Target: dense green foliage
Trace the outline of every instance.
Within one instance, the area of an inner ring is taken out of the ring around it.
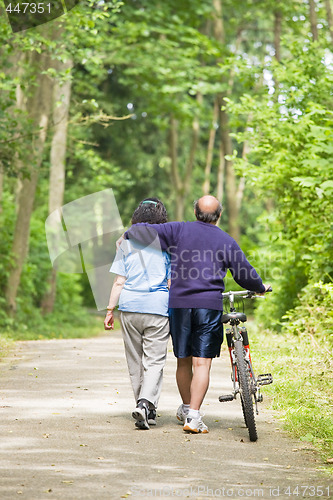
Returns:
[[[333,266],[333,219],[332,215],[333,173],[332,157],[333,153],[332,127],[333,121],[333,99],[331,91],[333,83],[332,69],[325,59],[325,51],[320,52],[317,45],[311,46],[304,55],[302,47],[295,43],[291,48],[291,60],[284,66],[274,64],[269,68],[279,84],[279,99],[274,101],[271,96],[242,96],[239,104],[230,104],[230,109],[236,113],[244,113],[250,117],[247,131],[237,135],[239,140],[248,139],[253,146],[247,160],[239,160],[239,168],[259,195],[271,205],[269,212],[260,216],[262,231],[260,238],[262,244],[261,263],[268,263],[267,270],[276,283],[274,296],[270,307],[261,307],[263,319],[269,313],[265,323],[268,327],[270,322],[279,323],[284,313],[296,303],[299,294],[304,293],[303,304],[312,293],[311,305],[315,313],[316,308],[323,305],[322,296],[315,299],[318,289],[315,282],[322,281],[329,284],[332,280]],[[286,318],[304,320],[304,308],[298,308]],[[332,333],[333,326],[332,319],[322,328],[317,326],[316,333],[325,332],[326,328]]]
[[[150,195],[159,196],[165,201],[171,220],[178,216],[192,218],[192,201],[203,193],[203,182],[208,182],[212,194],[221,194],[225,208],[221,228],[228,228],[232,203],[240,204],[240,215],[234,223],[240,228],[241,244],[266,282],[273,282],[274,294],[260,304],[257,313],[259,320],[268,326],[301,335],[332,340],[332,316],[331,312],[333,247],[332,243],[333,153],[332,128],[333,120],[331,27],[327,1],[316,1],[316,20],[311,20],[308,1],[247,0],[241,3],[232,0],[176,1],[138,0],[99,2],[91,0],[78,5],[60,20],[13,36],[4,17],[0,24],[1,53],[0,92],[1,195],[0,200],[0,323],[2,328],[12,328],[17,324],[27,324],[39,335],[44,327],[50,331],[57,322],[63,327],[82,315],[82,305],[94,306],[86,276],[58,274],[56,300],[50,318],[42,317],[41,308],[51,269],[44,233],[44,222],[48,214],[50,157],[54,123],[48,128],[30,222],[30,239],[16,298],[16,317],[9,313],[5,293],[10,274],[15,266],[15,257],[11,251],[18,211],[18,194],[25,179],[31,177],[31,146],[35,123],[32,111],[19,104],[20,90],[27,100],[35,91],[40,73],[46,73],[49,79],[72,80],[72,93],[69,110],[64,203],[112,186],[125,226],[139,200]],[[37,70],[26,58],[41,53],[49,63]],[[61,62],[72,59],[73,69],[59,70],[55,62]],[[234,152],[228,156],[228,139]]]
[[[284,422],[285,426],[292,434],[301,439],[300,448],[317,449],[320,453],[324,463],[333,456],[333,432],[332,415],[333,399],[331,390],[333,379],[333,367],[329,344],[324,338],[318,343],[313,337],[305,336],[298,337],[287,332],[282,336],[267,330],[260,332],[251,327],[251,352],[256,372],[272,372],[274,381],[272,385],[265,387],[263,392],[269,399],[276,416]],[[263,333],[265,340],[263,344]]]

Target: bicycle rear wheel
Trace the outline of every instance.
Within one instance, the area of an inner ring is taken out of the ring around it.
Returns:
[[[251,392],[250,375],[247,363],[245,359],[245,352],[242,340],[234,340],[234,345],[237,370],[239,386],[240,386],[240,395],[241,399],[244,418],[245,423],[248,429],[250,440],[251,441],[255,442],[258,438],[256,427],[254,410],[252,394]]]

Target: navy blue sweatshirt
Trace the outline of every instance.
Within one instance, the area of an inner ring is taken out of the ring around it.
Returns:
[[[173,222],[162,224],[136,224],[131,226],[125,234],[125,238],[132,238],[144,244],[156,246],[157,241],[161,248],[169,253],[171,258],[171,285],[169,297],[169,308],[204,308],[218,310],[223,310],[221,294],[224,290],[224,278],[229,268],[235,281],[243,288],[257,292],[264,292],[265,288],[261,278],[245,257],[245,255],[234,239],[215,225],[198,221],[193,222]]]

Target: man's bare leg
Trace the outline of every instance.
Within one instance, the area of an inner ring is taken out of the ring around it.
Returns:
[[[190,390],[191,386],[192,378],[192,357],[191,356],[184,358],[177,358],[177,364],[176,379],[179,392],[181,397],[184,404],[188,405],[190,404],[191,394]]]
[[[201,405],[203,401],[209,386],[210,374],[212,359],[210,358],[206,358],[192,357],[193,372],[192,381],[191,380],[190,391],[191,398],[190,401],[190,408],[194,410],[200,410]]]

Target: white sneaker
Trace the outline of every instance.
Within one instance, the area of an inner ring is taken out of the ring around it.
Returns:
[[[176,415],[178,420],[183,424],[185,423],[186,418],[188,414],[188,412],[186,412],[185,413],[184,408],[182,403],[177,410],[177,411]]]
[[[208,433],[208,427],[203,423],[201,416],[197,419],[189,417],[186,417],[185,423],[183,429],[184,431],[194,433]]]
[[[132,417],[136,420],[135,425],[137,428],[142,429],[148,430],[149,429],[148,416],[148,409],[146,405],[139,402],[137,406],[133,412],[132,413]]]

